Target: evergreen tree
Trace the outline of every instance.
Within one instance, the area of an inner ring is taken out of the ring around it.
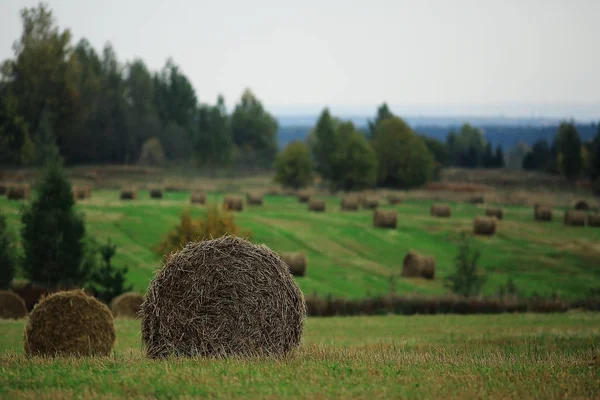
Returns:
[[[569,178],[576,177],[581,173],[583,165],[582,163],[581,142],[578,132],[573,122],[562,122],[558,129],[556,140],[557,151],[562,161],[559,167],[564,175]]]
[[[326,107],[322,112],[311,134],[310,141],[310,146],[316,165],[317,172],[325,179],[331,179],[332,173],[332,157],[338,145],[336,134],[336,126],[337,124]]]
[[[483,167],[488,168],[492,168],[496,167],[496,160],[494,155],[492,152],[492,147],[490,143],[488,142],[485,147],[485,150],[482,161]]]
[[[106,244],[102,245],[97,249],[101,257],[100,265],[96,266],[92,271],[90,278],[93,290],[98,298],[106,304],[110,304],[111,300],[123,293],[133,290],[133,286],[126,284],[126,275],[128,271],[128,267],[118,268],[112,265],[111,261],[116,252],[117,246],[113,244],[108,240]]]
[[[0,290],[5,290],[9,288],[15,274],[16,264],[16,260],[14,248],[14,238],[9,234],[5,215],[0,212]]]
[[[478,271],[478,263],[481,256],[481,252],[473,246],[471,242],[463,231],[460,237],[458,251],[455,261],[454,270],[444,281],[444,286],[449,289],[454,293],[466,297],[479,295],[484,284],[487,277]]]
[[[494,167],[499,168],[504,168],[505,166],[505,160],[503,151],[501,146],[499,144],[496,148],[494,159]]]
[[[372,138],[378,125],[383,121],[390,118],[394,117],[394,115],[391,111],[386,103],[384,103],[377,109],[377,113],[374,121],[368,120],[369,133],[369,137]]]

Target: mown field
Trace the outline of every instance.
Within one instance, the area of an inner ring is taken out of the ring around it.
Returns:
[[[517,398],[521,399],[596,398],[600,397],[600,313],[570,312],[563,314],[519,314],[464,316],[400,316],[309,318],[306,324],[304,341],[300,349],[285,359],[173,359],[166,361],[147,360],[144,356],[140,345],[139,321],[116,319],[117,345],[113,355],[105,358],[59,359],[26,358],[23,354],[22,338],[25,321],[0,321],[0,398],[51,399],[90,398],[239,398],[280,398],[289,397],[312,398]]]
[[[434,255],[437,260],[437,276],[435,280],[397,279],[397,292],[436,294],[445,292],[441,280],[450,272],[456,251],[456,241],[461,230],[471,231],[473,217],[484,214],[484,207],[465,203],[451,203],[453,215],[449,220],[429,217],[430,200],[409,200],[398,206],[382,206],[398,210],[398,228],[392,231],[372,228],[372,211],[341,212],[338,197],[321,197],[327,201],[327,213],[308,212],[306,204],[299,204],[294,197],[266,196],[264,206],[245,208],[236,218],[243,228],[251,231],[253,241],[266,244],[276,251],[306,251],[309,261],[307,277],[296,278],[305,294],[317,293],[353,297],[386,293],[389,289],[390,276],[400,274],[404,255],[411,249]],[[490,238],[477,237],[475,241],[482,251],[481,266],[489,273],[484,294],[494,294],[499,286],[511,276],[522,294],[530,294],[535,291],[542,295],[583,296],[589,289],[600,288],[600,228],[565,227],[562,222],[563,209],[555,208],[554,221],[550,223],[534,222],[531,207],[505,206],[505,220],[500,222],[497,235]],[[91,199],[78,203],[77,208],[85,214],[89,234],[102,241],[109,238],[119,246],[115,265],[129,265],[128,278],[142,294],[162,259],[151,250],[177,221],[182,211],[189,206],[190,192],[167,192],[162,200],[151,200],[147,191],[141,191],[137,200],[129,202],[121,201],[117,190],[95,190]],[[18,233],[21,203],[0,197],[0,207],[8,216],[10,228]],[[209,201],[221,204],[222,194],[209,193]],[[193,215],[201,215],[204,209],[201,205],[192,208]]]

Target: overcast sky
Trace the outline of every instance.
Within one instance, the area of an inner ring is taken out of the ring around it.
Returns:
[[[398,113],[447,115],[451,114],[574,117],[582,119],[600,117],[600,0],[224,0],[55,0],[48,2],[61,28],[70,28],[76,40],[84,36],[99,50],[107,41],[113,44],[120,60],[143,59],[151,69],[158,70],[170,55],[192,81],[202,102],[213,102],[221,92],[230,106],[236,101],[245,87],[250,87],[268,108],[278,113],[312,111],[328,105],[341,112],[371,113],[377,104],[387,101]],[[0,59],[12,56],[12,43],[21,33],[19,10],[38,1],[0,0]]]

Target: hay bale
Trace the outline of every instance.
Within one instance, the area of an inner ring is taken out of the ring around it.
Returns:
[[[358,209],[358,201],[356,197],[352,197],[348,196],[341,200],[341,210],[348,211],[357,211]]]
[[[247,196],[246,200],[248,205],[263,205],[263,195],[256,193],[248,193]]]
[[[326,204],[324,200],[312,199],[309,202],[308,206],[308,210],[310,211],[323,212],[326,210]]]
[[[537,203],[534,207],[534,219],[538,221],[552,221],[552,208],[549,206],[538,204]]]
[[[297,253],[291,253],[283,253],[280,255],[282,259],[289,268],[290,273],[294,276],[302,277],[306,275],[307,263],[307,259],[305,253],[301,252]]]
[[[451,217],[451,210],[450,206],[443,204],[435,204],[431,206],[430,212],[431,216],[440,217]]]
[[[296,197],[297,195],[297,191],[294,189],[290,188],[287,188],[282,191],[282,195],[285,196],[292,197]]]
[[[299,191],[297,195],[297,199],[299,203],[308,203],[310,200],[311,196],[309,192],[305,191]]]
[[[392,193],[387,196],[387,199],[390,205],[397,205],[402,203],[403,201],[402,197],[398,194]]]
[[[366,209],[377,209],[379,205],[379,201],[377,198],[371,197],[366,197],[363,202],[362,206]]]
[[[26,280],[14,280],[11,284],[10,290],[15,293],[24,300],[27,309],[30,313],[38,302],[39,302],[42,297],[48,293],[45,288],[37,284],[32,283]]]
[[[0,196],[5,195],[6,195],[8,188],[9,185],[8,184],[4,182],[0,182]]]
[[[58,292],[43,298],[35,307],[31,313],[25,330],[24,347],[26,355],[53,356],[108,356],[111,352],[116,339],[113,318],[109,308],[93,297],[87,295],[80,290]]]
[[[133,318],[137,317],[142,303],[144,299],[142,295],[138,293],[132,292],[128,292],[116,297],[111,301],[110,308],[112,313],[114,317],[128,317]]]
[[[75,200],[85,200],[91,198],[91,189],[88,187],[75,186],[74,188],[73,186],[73,192]]]
[[[140,311],[142,322],[142,340],[149,358],[160,358],[172,355],[185,356],[213,356],[256,355],[281,356],[299,346],[306,314],[306,307],[303,295],[280,257],[265,246],[253,244],[241,238],[226,236],[212,240],[188,243],[184,249],[170,256],[151,282]]]
[[[583,211],[573,210],[569,210],[565,212],[564,219],[564,224],[570,226],[585,226],[586,220],[586,213]]]
[[[588,202],[584,200],[579,200],[574,203],[573,207],[575,210],[584,211],[588,211],[590,210],[590,206]]]
[[[485,215],[490,217],[494,217],[499,220],[502,220],[503,218],[503,209],[499,208],[487,208],[485,211]]]
[[[207,197],[206,193],[200,192],[193,192],[191,196],[191,200],[190,200],[192,204],[198,204],[205,205],[206,203]]]
[[[587,222],[588,226],[593,227],[600,227],[600,214],[592,214],[588,215],[588,220]]]
[[[224,209],[230,211],[242,211],[243,209],[243,202],[242,198],[231,196],[227,196],[224,198],[223,207]]]
[[[475,195],[477,196],[473,196],[469,199],[469,203],[474,204],[481,204],[485,203],[485,200],[483,195]]]
[[[414,251],[409,251],[404,258],[401,276],[406,277],[418,277],[432,280],[435,278],[436,262],[435,257],[421,254]]]
[[[8,186],[6,194],[7,195],[7,199],[12,200],[22,200],[29,199],[31,195],[31,190],[29,185],[25,184],[16,184]]]
[[[396,211],[392,210],[383,210],[377,209],[373,214],[373,225],[376,227],[396,229],[397,225],[397,215]]]
[[[150,198],[155,199],[162,199],[163,197],[163,190],[160,188],[152,188],[149,190]]]
[[[24,300],[15,293],[10,291],[0,290],[0,319],[17,319],[26,317],[28,312]]]
[[[133,189],[121,189],[120,194],[120,199],[123,200],[135,200],[137,197],[137,192]]]
[[[494,235],[496,231],[496,217],[490,217],[476,216],[473,223],[473,228],[474,234],[479,235]]]

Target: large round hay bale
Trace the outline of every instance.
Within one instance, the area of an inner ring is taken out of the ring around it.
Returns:
[[[414,251],[409,251],[404,258],[401,276],[406,277],[419,277],[427,279],[435,279],[436,261],[434,256],[424,255]]]
[[[312,199],[309,202],[308,206],[308,210],[310,211],[323,212],[326,210],[326,204],[324,200]]]
[[[585,200],[581,200],[583,199],[576,201],[573,206],[573,207],[575,210],[584,211],[588,211],[590,210],[590,206],[588,202]]]
[[[357,211],[358,209],[358,200],[356,197],[346,196],[348,197],[344,197],[341,201],[341,205],[340,206],[342,211]]]
[[[0,319],[16,319],[23,318],[27,316],[27,309],[24,300],[15,293],[8,291],[0,290]]]
[[[299,191],[297,195],[297,199],[299,203],[308,203],[311,197],[311,195],[309,192],[305,191]]]
[[[284,355],[300,344],[306,312],[304,297],[291,275],[285,262],[266,246],[255,245],[241,238],[227,236],[212,240],[188,243],[184,249],[170,256],[151,282],[140,311],[142,322],[142,339],[148,357],[157,358],[171,355],[188,356],[278,355]]]
[[[162,188],[152,188],[149,190],[150,198],[155,199],[162,199],[163,197],[163,192]]]
[[[29,199],[31,195],[31,190],[29,185],[25,184],[19,185],[15,184],[11,185],[7,188],[7,199],[12,200],[22,200]]]
[[[373,214],[373,225],[376,227],[396,229],[397,225],[397,215],[396,211],[392,210],[386,210],[376,209]]]
[[[371,197],[366,197],[364,200],[363,205],[362,203],[363,208],[368,209],[377,209],[379,205],[379,201],[377,198]]]
[[[142,295],[138,293],[132,292],[128,292],[116,297],[111,301],[110,308],[112,313],[114,317],[128,317],[133,318],[137,317],[142,303],[144,299]]]
[[[435,204],[431,206],[430,211],[431,216],[440,217],[451,217],[451,209],[449,205],[441,204]]]
[[[306,275],[307,263],[307,259],[305,253],[301,252],[295,253],[286,252],[288,253],[281,253],[282,260],[286,263],[289,268],[290,273],[294,276],[302,277]]]
[[[14,280],[11,284],[10,290],[15,293],[24,300],[27,310],[30,312],[43,296],[47,294],[47,290],[43,287],[37,284],[32,283],[26,280]]]
[[[600,214],[591,214],[589,215],[588,216],[588,220],[587,222],[589,227],[600,227]]]
[[[91,190],[89,187],[85,186],[75,186],[73,189],[74,198],[77,200],[85,200],[91,198]]]
[[[539,204],[534,207],[534,219],[538,221],[552,221],[552,209],[550,206],[542,205]]]
[[[24,346],[26,355],[53,356],[109,356],[116,339],[113,317],[108,307],[93,297],[87,295],[80,290],[57,292],[43,298],[34,308],[30,315],[25,331]]]
[[[247,194],[247,198],[246,200],[248,205],[263,205],[264,199],[263,200],[263,195],[258,193],[249,193]]]
[[[230,211],[242,211],[243,209],[243,199],[239,197],[230,196],[226,196],[224,199],[223,206],[224,209]]]
[[[495,217],[476,216],[473,223],[473,228],[474,234],[479,235],[494,235],[496,231],[496,221]]]
[[[199,204],[204,205],[206,204],[206,200],[207,198],[206,193],[200,192],[193,192],[191,196],[191,200],[190,200],[192,204]]]
[[[485,213],[486,216],[490,217],[494,217],[499,220],[502,220],[503,218],[503,209],[499,208],[486,208]]]
[[[573,210],[569,210],[565,212],[564,219],[564,223],[565,225],[574,226],[585,226],[586,220],[586,213],[583,211]]]
[[[137,192],[133,189],[121,189],[120,194],[120,199],[123,200],[135,200],[137,196]]]
[[[398,194],[394,193],[392,193],[387,196],[388,201],[390,205],[397,205],[402,203],[403,201],[402,197]]]

